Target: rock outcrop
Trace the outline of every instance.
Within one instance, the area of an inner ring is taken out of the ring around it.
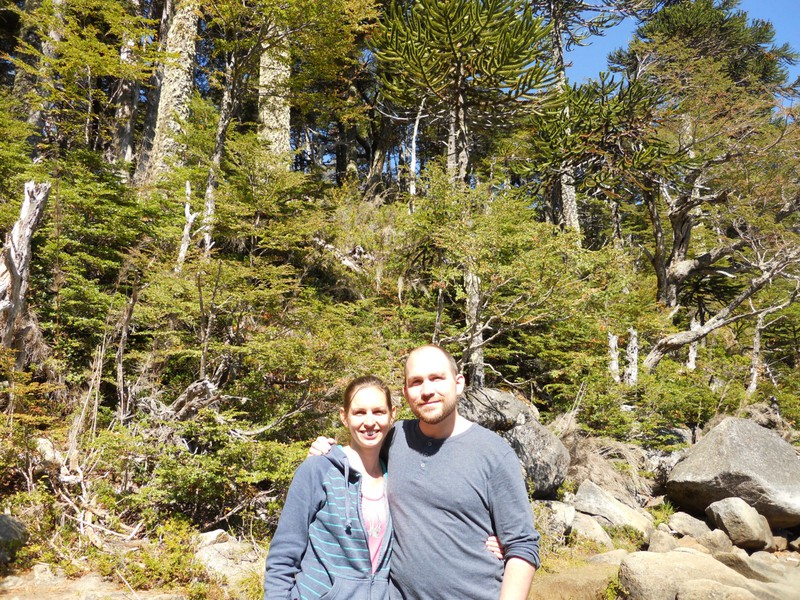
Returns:
[[[740,548],[758,550],[768,547],[772,541],[772,535],[769,525],[764,516],[759,514],[756,510],[740,498],[730,497],[713,503],[706,508],[706,513],[711,521],[720,529],[725,532],[733,544]]]
[[[654,529],[653,520],[648,513],[634,509],[622,503],[607,492],[589,480],[585,480],[580,486],[575,496],[575,509],[581,512],[605,520],[609,525],[618,526],[629,525],[640,531],[647,541]]]
[[[459,399],[458,413],[466,418],[498,433],[507,441],[515,451],[521,462],[532,495],[537,498],[550,497],[565,480],[570,462],[569,452],[560,440],[545,427],[538,422],[538,414],[532,406],[516,398],[512,393],[489,388],[467,389]]]
[[[784,574],[777,575],[768,581],[751,579],[709,555],[686,549],[678,549],[667,553],[636,552],[628,555],[621,563],[619,577],[620,584],[628,593],[627,600],[675,600],[679,593],[696,593],[698,585],[686,587],[690,582],[697,581],[705,582],[712,581],[718,586],[731,588],[723,598],[749,598],[753,596],[762,600],[783,600],[797,597],[798,582],[794,577]],[[705,589],[705,583],[701,587]]]
[[[772,528],[800,526],[800,459],[792,446],[777,434],[750,421],[736,418],[726,418],[686,453],[686,457],[673,468],[667,480],[667,493],[683,507],[701,513],[712,503],[733,496],[740,497],[766,518]]]
[[[0,514],[0,565],[6,564],[12,560],[17,550],[23,546],[27,541],[28,537],[28,532],[23,522],[9,515],[4,514]]]

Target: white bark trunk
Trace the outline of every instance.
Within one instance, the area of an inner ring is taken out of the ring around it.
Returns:
[[[464,369],[468,376],[470,387],[475,389],[485,387],[485,371],[483,341],[483,329],[481,321],[481,296],[480,292],[481,280],[471,267],[467,266],[464,273],[464,282],[466,297],[465,301],[466,307],[467,346],[464,352]]]
[[[629,386],[635,386],[638,382],[638,356],[639,352],[638,335],[637,331],[632,328],[628,330],[630,337],[626,349],[626,366],[624,372],[624,383]]]
[[[618,338],[619,337],[609,332],[608,336],[609,348],[609,355],[610,359],[609,364],[609,369],[612,378],[616,383],[620,383],[619,355]]]
[[[259,137],[270,149],[273,153],[288,156],[291,151],[290,136],[290,109],[287,90],[290,74],[290,70],[285,51],[275,47],[265,47],[262,52],[260,58],[259,83]]]
[[[19,218],[6,238],[0,265],[0,319],[3,323],[2,344],[10,348],[18,330],[17,323],[18,318],[23,312],[28,284],[31,255],[31,240],[41,220],[51,187],[49,183],[37,184],[31,181],[25,184],[23,201]]]
[[[760,374],[763,368],[762,359],[762,334],[765,327],[765,318],[763,312],[758,315],[753,336],[753,347],[751,356],[750,379],[748,386],[745,392],[745,396],[749,398],[754,395],[757,389]]]
[[[572,166],[562,162],[561,167],[561,173],[559,177],[561,206],[563,223],[566,229],[574,231],[578,234],[578,246],[581,247],[581,229],[579,219],[576,194]],[[553,57],[557,78],[557,89],[563,93],[567,88],[566,73],[564,63],[564,48],[562,36],[562,25],[559,19],[559,12],[552,2],[549,10],[552,22],[551,37],[553,44]],[[565,106],[562,115],[564,122],[569,123],[570,115],[569,106]],[[569,126],[565,132],[568,137],[571,132]]]
[[[420,124],[423,114],[425,103],[425,98],[423,98],[418,109],[412,132],[410,154],[408,167],[409,171],[409,196],[416,196],[416,178],[418,169],[417,148],[418,133]],[[413,205],[410,211],[413,212]]]
[[[166,52],[171,58],[163,67],[157,115],[152,144],[149,155],[140,157],[136,178],[139,185],[148,185],[154,182],[174,163],[178,163],[182,146],[178,139],[181,131],[181,122],[189,118],[189,105],[193,88],[193,75],[196,53],[195,41],[199,17],[198,0],[184,0],[178,3],[175,15],[170,24],[166,41]]]
[[[191,213],[191,189],[190,182],[186,181],[186,188],[185,217],[185,222],[180,245],[178,256],[174,270],[175,274],[181,274],[191,241],[192,235],[192,228],[199,213]]]

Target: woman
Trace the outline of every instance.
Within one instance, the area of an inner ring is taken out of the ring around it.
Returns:
[[[383,600],[388,597],[389,560],[391,553],[391,521],[385,494],[385,470],[379,458],[380,448],[396,417],[396,408],[392,406],[390,390],[382,380],[371,375],[354,379],[346,388],[339,418],[350,433],[350,446],[334,447],[328,455],[310,457],[297,468],[269,552],[264,583],[265,600],[312,598],[319,599]]]

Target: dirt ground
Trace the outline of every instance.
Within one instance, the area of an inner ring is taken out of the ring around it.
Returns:
[[[536,573],[529,599],[534,600],[598,600],[606,589],[609,583],[617,574],[619,570],[618,566],[607,564],[583,563],[582,564],[556,565],[550,573],[542,570]]]

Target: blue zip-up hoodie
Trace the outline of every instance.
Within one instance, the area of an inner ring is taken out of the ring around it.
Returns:
[[[376,573],[372,573],[367,537],[361,512],[361,474],[350,467],[348,459],[339,446],[326,455],[308,457],[296,470],[277,528],[270,545],[264,582],[264,600],[388,600],[388,581],[392,539],[390,515]]]

